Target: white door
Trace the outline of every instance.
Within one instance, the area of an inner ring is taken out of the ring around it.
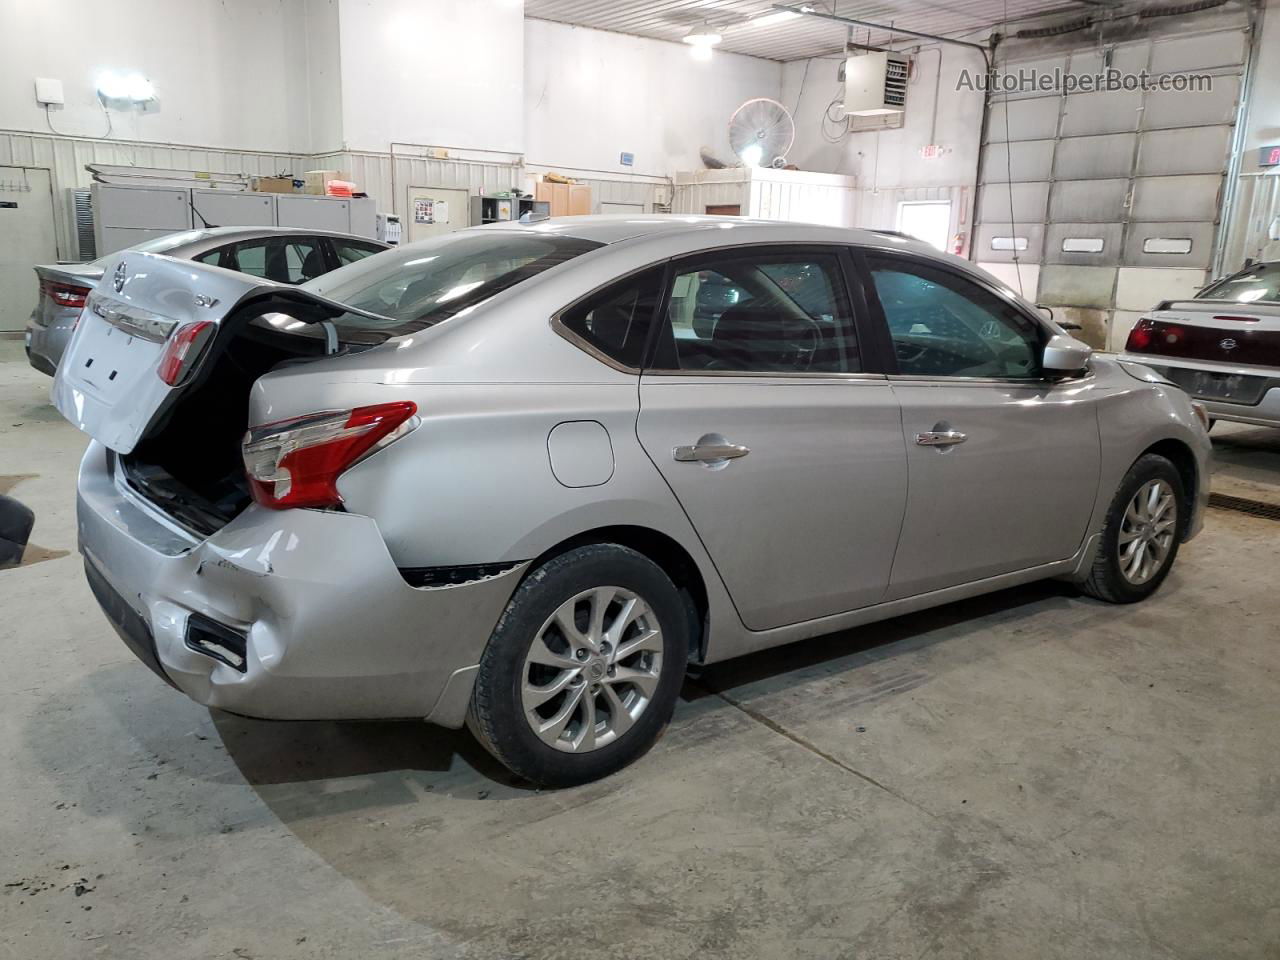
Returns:
[[[401,223],[407,224],[407,241],[412,242],[464,228],[469,226],[470,212],[470,192],[465,189],[451,189],[430,187],[410,186],[407,190],[407,209]]]
[[[57,256],[50,174],[45,169],[0,166],[0,331],[21,331],[37,301],[37,279],[32,267],[37,264],[56,262]]]
[[[947,201],[936,202],[932,201],[924,202],[907,201],[899,203],[898,220],[898,230],[930,244],[941,251],[947,252],[951,226],[951,203]]]

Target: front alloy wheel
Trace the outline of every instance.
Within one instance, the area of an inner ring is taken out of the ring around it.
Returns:
[[[1170,484],[1162,479],[1153,479],[1143,484],[1134,495],[1125,512],[1118,539],[1120,569],[1126,580],[1136,586],[1146,584],[1164,566],[1177,534],[1177,506],[1176,495]]]
[[[1099,599],[1114,603],[1132,603],[1146,598],[1158,588],[1170,570],[1178,552],[1185,511],[1189,506],[1181,475],[1170,460],[1157,454],[1146,454],[1136,461],[1122,480],[1109,506],[1092,568],[1082,586],[1085,592]]]

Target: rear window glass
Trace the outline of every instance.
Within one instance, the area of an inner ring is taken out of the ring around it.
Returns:
[[[1273,302],[1280,301],[1280,263],[1261,263],[1212,284],[1197,294],[1196,299],[1205,299],[1228,300],[1240,303],[1265,302]]]
[[[384,252],[341,268],[304,286],[307,290],[384,318],[386,323],[353,313],[336,319],[335,325],[380,330],[392,336],[404,335],[442,321],[529,278],[602,245],[597,242],[548,234],[519,234],[503,231],[481,231],[453,234]]]

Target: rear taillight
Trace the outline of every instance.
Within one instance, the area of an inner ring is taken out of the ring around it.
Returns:
[[[211,321],[197,321],[183,325],[175,331],[167,341],[157,371],[161,380],[172,387],[179,384],[192,369],[215,329],[215,324]]]
[[[1219,321],[1227,321],[1249,323],[1256,323],[1260,321],[1259,317],[1250,316],[1228,315],[1215,315],[1212,320]]]
[[[415,403],[395,402],[341,411],[329,411],[252,428],[244,438],[243,457],[254,500],[275,510],[296,507],[337,507],[342,501],[336,487],[338,477],[366,455],[411,431],[417,424]]]
[[[1134,325],[1129,334],[1126,344],[1126,350],[1140,352],[1148,348],[1152,341],[1155,324],[1151,318],[1142,318]]]
[[[73,308],[83,308],[86,303],[86,299],[90,292],[90,288],[72,284],[48,280],[41,280],[39,285],[41,293],[59,306]]]

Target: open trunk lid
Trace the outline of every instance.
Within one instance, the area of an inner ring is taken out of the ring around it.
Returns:
[[[103,279],[92,292],[57,373],[52,392],[53,405],[74,425],[119,454],[130,453],[158,414],[199,377],[199,368],[208,362],[228,318],[251,303],[262,303],[263,309],[284,310],[309,323],[352,311],[340,304],[296,288],[228,270],[154,254],[126,251],[106,260]],[[181,380],[170,386],[160,375],[167,347],[202,322],[210,323],[191,347],[198,352]]]

